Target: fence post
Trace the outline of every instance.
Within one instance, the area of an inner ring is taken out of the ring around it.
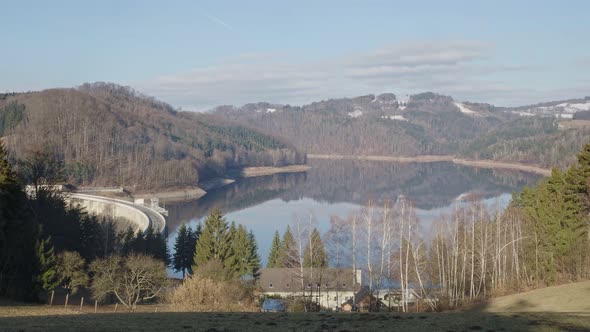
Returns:
[[[80,308],[80,310],[78,311],[82,312],[83,308],[84,301],[84,297],[81,297]]]
[[[97,313],[97,300],[95,300],[95,304],[94,313]]]
[[[115,304],[114,312],[116,313],[117,311],[118,303]]]
[[[54,292],[56,291],[52,290],[50,300],[50,306],[54,305],[53,304],[54,298]]]
[[[68,309],[67,308],[69,298],[69,294],[67,292],[66,294],[65,303],[64,308]]]

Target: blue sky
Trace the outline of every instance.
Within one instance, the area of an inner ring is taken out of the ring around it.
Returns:
[[[500,105],[515,105],[590,95],[590,1],[244,1],[57,1],[0,1],[0,29],[3,33],[0,55],[0,91],[22,91],[58,87],[73,87],[86,82],[105,81],[128,85],[184,109],[201,110],[221,104],[237,104],[260,101],[297,104],[324,99],[387,92],[402,94],[431,91],[452,95],[455,99],[488,102]]]

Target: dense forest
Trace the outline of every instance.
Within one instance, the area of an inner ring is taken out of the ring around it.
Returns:
[[[0,102],[0,134],[10,154],[11,162],[19,166],[20,162],[40,152],[49,152],[64,164],[66,176],[72,183],[83,185],[114,185],[127,186],[133,189],[166,187],[195,184],[199,181],[224,174],[228,169],[249,166],[277,166],[305,163],[305,156],[281,140],[242,126],[232,124],[213,115],[177,111],[167,104],[142,95],[130,89],[112,84],[96,83],[84,85],[76,89],[56,89],[27,93],[6,95]]]
[[[431,155],[457,155],[462,157],[538,164],[547,167],[565,167],[575,162],[575,155],[590,138],[590,130],[586,128],[561,128],[552,113],[535,116],[521,116],[522,108],[508,109],[480,103],[458,103],[450,97],[429,92],[409,96],[407,100],[397,100],[393,94],[371,95],[353,98],[334,99],[313,103],[299,107],[264,103],[248,104],[241,107],[223,106],[214,109],[213,113],[274,135],[279,135],[287,139],[298,148],[311,154],[388,155],[402,156]],[[580,118],[585,115],[581,113],[575,116]]]

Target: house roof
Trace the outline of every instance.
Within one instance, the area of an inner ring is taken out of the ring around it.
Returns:
[[[298,292],[302,290],[302,284],[304,289],[308,289],[308,287],[318,287],[322,290],[354,291],[360,288],[361,283],[359,270],[354,274],[352,268],[317,268],[311,269],[307,268],[303,269],[303,280],[301,277],[301,270],[297,269],[283,268],[265,268],[260,270],[259,284],[264,292]],[[353,278],[357,280],[353,284]]]

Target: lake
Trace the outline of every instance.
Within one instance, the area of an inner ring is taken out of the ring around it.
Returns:
[[[178,226],[185,223],[194,227],[203,220],[213,207],[218,207],[225,213],[227,222],[235,221],[253,231],[258,242],[260,258],[265,265],[274,233],[277,229],[282,234],[287,226],[297,218],[315,218],[320,233],[328,230],[331,216],[338,216],[343,218],[360,209],[370,200],[378,205],[390,200],[395,201],[399,195],[404,195],[415,204],[416,213],[420,221],[420,231],[428,233],[433,223],[440,215],[449,213],[459,199],[474,195],[483,200],[490,209],[504,209],[510,200],[513,192],[518,192],[526,185],[532,186],[540,179],[539,175],[517,171],[487,169],[456,165],[448,162],[424,163],[397,163],[381,161],[331,160],[309,160],[311,169],[305,173],[293,173],[241,179],[232,184],[212,190],[198,200],[165,205],[169,211],[168,226],[168,244],[172,252]]]

